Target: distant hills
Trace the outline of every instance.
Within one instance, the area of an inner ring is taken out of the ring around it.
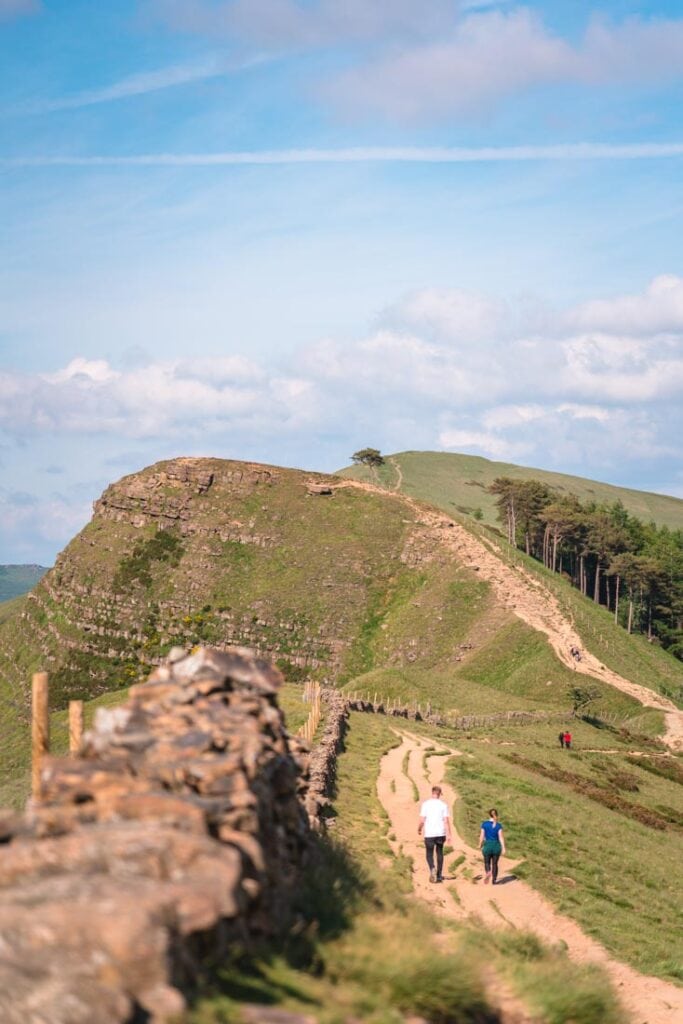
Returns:
[[[582,503],[593,501],[599,504],[620,501],[630,513],[646,523],[653,521],[659,526],[667,526],[673,529],[683,529],[683,500],[669,496],[611,485],[576,476],[491,460],[482,457],[455,453],[408,451],[385,457],[385,464],[374,469],[363,465],[347,467],[340,475],[380,484],[390,489],[399,489],[410,496],[420,498],[447,511],[473,515],[479,508],[483,524],[499,527],[494,497],[487,489],[496,477],[509,477],[513,479],[536,479],[565,494],[574,493]]]
[[[0,603],[25,594],[33,588],[48,570],[46,567],[34,564],[20,565],[0,565]]]

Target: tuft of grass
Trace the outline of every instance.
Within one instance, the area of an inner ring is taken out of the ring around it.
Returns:
[[[535,966],[533,973],[521,969],[518,974],[518,990],[541,1017],[545,1024],[622,1024],[625,1018],[623,1010],[602,973],[593,967],[574,965],[564,957],[556,957]]]
[[[410,752],[406,752],[402,760],[402,772],[410,782],[412,788],[413,798],[416,803],[419,802],[419,790],[409,771]]]
[[[627,1018],[606,975],[597,965],[580,965],[569,960],[564,942],[549,946],[543,944],[534,933],[505,928],[494,930],[469,932],[466,944],[476,956],[487,959],[499,975],[506,980],[519,998],[527,1005],[529,1017],[547,1024],[621,1024]]]
[[[466,859],[465,854],[461,854],[452,860],[448,866],[449,871],[453,874],[457,871],[457,869]]]

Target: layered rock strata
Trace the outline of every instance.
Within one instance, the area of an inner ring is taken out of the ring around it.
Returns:
[[[30,676],[38,667],[50,672],[54,705],[64,707],[70,698],[85,699],[144,678],[175,647],[246,645],[278,661],[293,680],[309,674],[326,681],[358,670],[357,638],[378,590],[390,589],[407,570],[402,553],[413,522],[400,505],[350,487],[336,488],[332,477],[227,460],[179,458],[159,463],[110,485],[94,506],[92,521],[73,539],[12,619],[0,624],[0,686],[28,701]],[[332,493],[329,500],[313,501],[307,490],[312,486]]]
[[[304,807],[307,773],[293,758],[276,694],[281,678],[277,670],[242,647],[221,652],[206,648],[157,668],[147,683],[133,687],[128,703],[111,710],[100,710],[78,758],[48,759],[43,769],[43,798],[25,815],[0,820],[0,1019],[5,1024],[122,1024],[140,1020],[164,1022],[184,1008],[183,993],[195,982],[199,964],[219,960],[231,947],[287,925],[290,897],[310,850],[310,832]]]

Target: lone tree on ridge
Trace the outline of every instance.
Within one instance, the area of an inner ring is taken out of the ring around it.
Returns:
[[[372,466],[376,466],[383,465],[385,461],[379,450],[372,448],[364,448],[354,453],[351,458],[354,463]]]

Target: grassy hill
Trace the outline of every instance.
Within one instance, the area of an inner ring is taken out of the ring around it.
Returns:
[[[476,456],[438,452],[402,452],[391,456],[376,470],[361,466],[353,466],[342,470],[340,475],[382,484],[389,488],[399,487],[404,493],[420,498],[445,510],[470,515],[477,509],[481,510],[484,523],[497,527],[495,498],[486,491],[495,478],[536,479],[564,493],[573,493],[583,502],[611,503],[619,500],[630,513],[645,522],[654,521],[657,525],[683,529],[683,499],[615,486],[570,475],[494,461]]]
[[[0,565],[0,602],[4,602],[25,594],[33,588],[47,571],[46,567],[32,564],[28,565]]]
[[[275,657],[289,679],[283,700],[294,729],[303,717],[298,681],[305,676],[329,680],[340,687],[468,715],[528,709],[567,713],[576,674],[559,663],[546,639],[499,603],[491,586],[428,535],[414,509],[392,496],[342,486],[329,495],[312,495],[306,483],[335,481],[286,469],[219,460],[180,459],[158,464],[111,485],[97,504],[92,521],[71,543],[31,594],[0,606],[0,804],[19,804],[26,798],[28,751],[27,695],[31,671],[49,669],[56,748],[66,745],[64,706],[70,697],[88,698],[88,717],[100,705],[120,701],[126,687],[176,644],[245,643]],[[459,810],[461,828],[473,841],[481,810],[495,796],[507,823],[513,856],[526,858],[525,876],[617,954],[642,969],[670,978],[682,977],[673,955],[673,875],[683,844],[680,758],[663,759],[654,737],[662,731],[662,714],[599,682],[593,711],[618,718],[613,728],[575,724],[576,752],[561,762],[554,723],[474,729],[456,738],[466,757],[453,765],[453,780],[465,799]],[[349,908],[348,923],[315,953],[326,969],[304,974],[275,959],[260,965],[258,997],[288,1003],[282,992],[301,992],[292,1009],[348,998],[348,1011],[363,1015],[368,988],[377,1004],[416,1009],[395,991],[396,936],[410,911],[396,896],[410,887],[410,864],[404,856],[391,860],[385,837],[366,824],[383,820],[374,789],[379,757],[395,740],[390,721],[354,715],[338,774],[337,831],[375,887],[369,917],[362,905]],[[641,684],[672,693],[681,677],[680,665],[664,653],[615,627],[609,615],[532,562],[602,660]],[[542,952],[530,963],[511,964],[504,940],[490,938],[491,947],[474,953],[474,963],[495,961],[503,974],[535,972],[548,1000],[559,987],[572,992],[574,967]],[[230,1019],[233,998],[245,998],[241,968],[218,1000],[210,993],[196,1023]],[[410,927],[428,936],[434,921],[418,914]],[[588,1024],[610,1019],[602,1007],[576,1019]],[[413,728],[443,744],[445,735],[418,723]],[[655,756],[651,764],[632,759],[634,750]],[[373,963],[372,978],[348,965]],[[631,924],[637,914],[643,942],[636,943]],[[488,527],[465,519],[484,538],[492,536]],[[501,544],[499,557],[525,560]],[[538,1021],[570,1019],[544,1010]],[[398,1010],[369,1019],[400,1021]]]
[[[497,557],[524,567],[554,593],[565,615],[573,623],[585,646],[607,666],[632,681],[661,693],[683,706],[683,670],[680,662],[641,635],[629,635],[621,627],[615,627],[612,614],[580,593],[562,576],[544,569],[539,562],[510,547],[500,535],[492,496],[484,490],[496,476],[504,474],[524,478],[539,476],[553,486],[562,486],[585,500],[608,501],[620,500],[635,515],[683,529],[683,501],[675,498],[628,490],[577,478],[495,462],[473,456],[410,452],[387,457],[385,464],[377,468],[354,466],[342,471],[339,475],[382,485],[393,492],[399,485],[401,492],[441,508],[490,545],[492,540]],[[482,508],[483,518],[478,522],[471,516],[475,508]],[[473,494],[479,498],[479,505],[463,505],[464,500],[474,501]],[[477,472],[480,482],[474,483]]]
[[[174,645],[245,642],[274,657],[291,680],[310,675],[343,684],[360,681],[387,693],[422,695],[451,710],[501,709],[514,700],[521,707],[564,707],[572,674],[556,661],[546,640],[497,604],[490,587],[422,533],[416,523],[416,513],[399,501],[351,488],[337,489],[332,496],[309,495],[306,475],[296,471],[199,458],[160,463],[110,486],[97,504],[92,522],[73,540],[17,613],[0,626],[0,679],[17,694],[25,692],[31,672],[41,667],[51,672],[53,698],[57,707],[74,697],[89,698],[136,680]],[[627,713],[634,703],[606,688],[604,702]]]
[[[429,701],[446,711],[473,713],[531,709],[566,710],[573,674],[557,661],[547,641],[498,604],[488,584],[427,538],[416,523],[416,513],[398,500],[352,488],[338,488],[331,496],[309,494],[307,475],[297,471],[210,459],[176,460],[155,465],[111,485],[97,504],[93,518],[28,597],[12,602],[0,616],[0,714],[5,735],[5,763],[11,750],[26,751],[10,739],[23,731],[31,673],[44,668],[51,673],[51,702],[56,711],[73,698],[93,699],[126,686],[142,676],[175,645],[244,643],[274,657],[291,682],[307,676],[396,698]],[[600,685],[597,708],[629,720],[637,717],[643,732],[661,731],[661,714],[643,711],[632,698]],[[660,689],[672,684],[664,671],[670,659],[655,664],[642,674],[645,684]],[[627,639],[614,630],[619,651]],[[10,759],[15,768],[22,760],[17,752]]]

